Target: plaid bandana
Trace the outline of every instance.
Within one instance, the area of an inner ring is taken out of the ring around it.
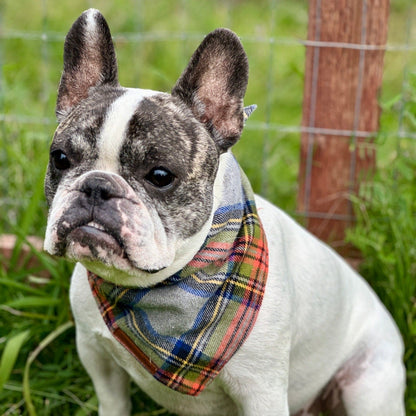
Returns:
[[[225,178],[221,205],[214,214],[212,225],[205,242],[191,261],[181,270],[164,281],[151,288],[128,288],[113,284],[89,272],[88,279],[103,318],[113,335],[158,381],[179,392],[194,396],[198,395],[219,372],[244,342],[252,329],[261,305],[268,271],[268,253],[265,235],[257,213],[250,184],[231,154],[227,154],[229,168]]]

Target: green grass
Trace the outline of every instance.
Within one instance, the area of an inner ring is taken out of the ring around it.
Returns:
[[[97,403],[91,383],[76,354],[68,297],[69,279],[72,266],[34,251],[42,265],[35,269],[18,261],[21,244],[27,235],[44,236],[47,209],[43,194],[43,180],[47,162],[49,145],[55,128],[54,107],[62,63],[63,37],[76,17],[89,6],[99,7],[108,19],[115,38],[122,85],[169,91],[204,34],[217,27],[230,27],[241,36],[250,61],[250,80],[245,104],[257,103],[258,108],[249,121],[241,140],[235,147],[235,153],[251,180],[255,189],[289,212],[295,212],[299,150],[299,134],[258,127],[264,124],[295,126],[300,125],[303,87],[304,46],[284,42],[268,43],[270,37],[293,40],[307,37],[307,2],[299,0],[196,1],[188,0],[127,0],[111,1],[63,0],[57,3],[45,0],[0,0],[0,115],[5,114],[7,120],[0,119],[0,233],[15,233],[19,238],[12,260],[0,259],[0,415],[86,415],[96,413]],[[382,131],[378,152],[381,171],[369,199],[367,192],[357,201],[358,227],[350,237],[366,256],[363,271],[393,314],[405,338],[409,383],[407,398],[408,415],[416,414],[415,356],[414,349],[416,323],[414,304],[415,260],[413,244],[414,236],[415,190],[415,141],[398,141],[392,133],[398,130],[400,113],[404,114],[405,128],[416,131],[411,119],[416,115],[414,92],[416,88],[411,76],[405,79],[407,87],[403,89],[403,69],[406,65],[409,73],[416,68],[416,53],[386,52],[383,91],[380,99],[383,104]],[[392,6],[389,43],[400,44],[405,42],[405,23],[411,0],[397,0]],[[135,388],[133,394],[135,415],[163,415],[168,414]],[[136,38],[136,33],[162,35],[164,41],[148,37]],[[402,99],[406,100],[406,113],[400,112]],[[49,41],[45,42],[38,34],[48,32]],[[395,161],[394,170],[388,169],[391,160]],[[23,39],[18,35],[22,32],[29,36]],[[186,34],[183,38],[168,34]],[[46,269],[50,278],[42,278]]]
[[[416,227],[416,184],[414,176],[416,167],[416,150],[413,142],[410,149],[403,151],[397,155],[386,170],[379,171],[371,183],[362,186],[359,197],[355,198],[357,225],[348,235],[348,240],[361,250],[364,260],[361,269],[362,274],[366,277],[394,317],[403,336],[406,348],[405,357],[405,363],[408,370],[407,393],[407,402],[408,414],[416,414],[416,352],[415,348],[416,330],[416,249],[415,245]]]
[[[403,336],[405,344],[405,363],[408,370],[407,391],[407,415],[416,414],[416,351],[415,347],[416,333],[416,248],[415,244],[416,230],[416,148],[414,140],[403,139],[398,142],[397,152],[392,153],[388,165],[377,172],[371,182],[362,184],[359,195],[354,198],[357,226],[348,233],[348,240],[360,249],[364,259],[361,270],[392,314]],[[416,71],[409,74],[402,101],[403,110],[402,124],[410,131],[416,131]],[[386,106],[385,111],[391,111],[393,104]],[[383,129],[379,138],[383,139]]]

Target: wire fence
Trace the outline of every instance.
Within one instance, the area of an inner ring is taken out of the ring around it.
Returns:
[[[173,1],[124,0],[116,5],[109,1],[99,2],[112,30],[122,68],[132,66],[124,77],[132,84],[157,80],[151,87],[166,89],[204,35],[213,27],[227,26],[237,32],[247,50],[251,67],[251,76],[247,99],[258,104],[260,108],[247,123],[245,135],[255,137],[245,150],[243,146],[235,149],[252,174],[255,189],[286,209],[307,219],[314,218],[351,222],[352,211],[314,210],[310,200],[313,196],[313,175],[315,140],[324,137],[334,140],[347,140],[350,151],[349,173],[350,177],[348,192],[354,192],[357,173],[356,144],[375,148],[379,145],[373,139],[379,134],[377,129],[362,129],[360,121],[365,72],[368,54],[382,52],[385,61],[382,102],[392,103],[388,110],[383,128],[384,141],[389,143],[391,152],[397,152],[403,144],[416,139],[416,129],[405,112],[407,96],[412,74],[416,69],[416,28],[413,23],[416,7],[411,0],[401,0],[390,5],[389,36],[386,43],[368,42],[368,15],[371,11],[372,0],[362,0],[362,12],[359,24],[359,41],[329,41],[319,37],[319,26],[322,22],[322,8],[329,4],[325,0],[307,1],[259,0],[242,2],[238,0],[199,2],[189,0]],[[56,123],[53,110],[58,78],[62,66],[61,57],[64,38],[73,20],[83,9],[95,6],[94,2],[80,0],[62,1],[59,5],[48,0],[24,1],[17,6],[10,0],[3,0],[0,4],[0,127],[3,142],[6,146],[17,133],[37,130],[41,125],[41,136],[47,144]],[[317,96],[320,86],[319,52],[328,49],[344,52],[355,51],[359,57],[354,63],[358,66],[358,78],[356,86],[352,126],[347,128],[343,124],[327,126],[318,125],[314,119]],[[7,182],[15,172],[9,152],[3,152],[0,161],[3,165],[3,185],[0,179],[0,209],[8,214],[21,204],[20,196],[7,193]],[[308,123],[302,120],[302,104],[305,113],[304,86],[305,51],[309,48],[315,51],[315,63],[311,68],[311,93]],[[308,5],[316,9],[317,35],[312,39],[307,37],[308,21]],[[308,141],[304,170],[299,154],[302,136]],[[304,187],[296,208],[297,181],[300,168]],[[140,64],[137,49],[148,64]],[[387,163],[389,155],[378,158],[380,163]]]

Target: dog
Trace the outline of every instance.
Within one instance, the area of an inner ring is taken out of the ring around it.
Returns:
[[[90,8],[77,19],[67,35],[64,48],[64,67],[59,87],[56,110],[59,123],[51,145],[45,187],[49,210],[44,247],[48,253],[77,262],[71,279],[70,298],[76,326],[76,341],[79,355],[95,386],[101,416],[125,416],[131,413],[129,386],[131,380],[163,407],[178,415],[263,415],[318,415],[322,410],[332,415],[391,416],[404,415],[405,370],[402,362],[403,344],[396,324],[368,284],[333,251],[273,205],[254,193],[230,150],[238,140],[250,110],[242,105],[248,80],[248,59],[239,38],[228,29],[217,29],[205,37],[170,93],[120,87],[115,50],[107,23],[99,11]]]

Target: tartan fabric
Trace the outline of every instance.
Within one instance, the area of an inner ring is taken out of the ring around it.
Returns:
[[[253,193],[247,179],[231,155],[231,173],[224,180],[223,202],[214,214],[211,229],[203,245],[194,257],[182,270],[152,288],[140,288],[122,287],[106,281],[90,272],[87,277],[104,321],[114,336],[158,381],[179,392],[194,396],[198,395],[219,372],[243,343],[252,329],[261,305],[268,271],[268,253],[265,235],[256,210]]]

